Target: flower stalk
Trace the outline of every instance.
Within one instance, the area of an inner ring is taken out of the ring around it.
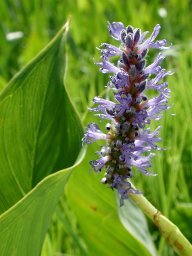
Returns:
[[[174,250],[177,253],[182,256],[191,256],[192,254],[192,246],[191,244],[182,233],[177,226],[168,219],[157,209],[142,195],[141,195],[130,193],[129,198],[142,210],[145,215],[150,218],[157,227],[159,230],[161,234]]]

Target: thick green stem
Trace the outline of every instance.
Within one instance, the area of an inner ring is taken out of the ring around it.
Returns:
[[[142,195],[140,194],[133,194],[129,193],[129,198],[133,200],[137,205],[154,223],[158,228],[163,236],[164,236],[166,240],[179,255],[186,256],[192,256],[192,246],[190,243],[181,232],[178,227],[174,224],[168,219],[158,210]]]

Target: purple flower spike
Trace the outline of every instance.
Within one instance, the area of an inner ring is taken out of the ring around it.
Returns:
[[[133,176],[133,170],[137,169],[145,175],[155,175],[150,171],[151,163],[151,158],[156,154],[152,153],[162,149],[155,144],[160,141],[159,132],[160,126],[151,132],[149,126],[151,120],[159,120],[161,117],[161,112],[169,108],[167,101],[170,93],[167,82],[161,80],[172,73],[161,68],[161,63],[165,56],[160,52],[152,64],[146,65],[146,57],[149,49],[153,48],[161,50],[166,49],[166,39],[155,41],[160,31],[160,25],[156,25],[151,35],[146,39],[147,32],[143,32],[139,29],[131,26],[126,27],[120,22],[111,22],[108,26],[111,37],[120,42],[120,47],[105,43],[101,44],[100,53],[101,51],[101,62],[95,64],[100,66],[101,73],[113,73],[110,77],[110,81],[107,85],[113,92],[114,96],[114,100],[108,100],[96,97],[92,100],[96,107],[89,109],[102,119],[106,119],[109,123],[106,124],[106,133],[102,132],[97,124],[90,123],[87,128],[83,140],[84,143],[88,144],[100,140],[104,140],[105,144],[98,153],[100,159],[90,161],[91,166],[95,172],[99,172],[104,168],[105,174],[101,181],[104,184],[108,184],[112,189],[116,189],[121,196],[120,203],[121,207],[126,199],[127,199],[130,193],[142,193],[132,188],[130,181]],[[148,98],[147,93],[150,89],[160,93],[153,98]],[[116,64],[110,59],[115,56],[119,58]]]

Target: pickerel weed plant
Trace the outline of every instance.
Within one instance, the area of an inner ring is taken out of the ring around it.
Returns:
[[[109,185],[112,189],[116,189],[120,195],[120,206],[124,205],[124,200],[130,197],[156,225],[160,231],[176,252],[181,255],[192,256],[192,246],[176,226],[151,204],[132,184],[130,180],[133,176],[133,169],[137,169],[146,175],[156,175],[149,170],[151,163],[150,159],[154,156],[154,151],[162,150],[156,143],[160,141],[159,133],[160,125],[152,132],[149,126],[152,120],[159,120],[162,116],[161,112],[169,108],[167,104],[170,93],[167,82],[163,80],[167,75],[171,75],[172,71],[167,71],[160,66],[161,61],[166,57],[160,51],[153,63],[147,64],[147,56],[149,49],[155,48],[161,51],[168,48],[165,39],[154,41],[160,32],[160,25],[156,25],[150,37],[146,38],[147,32],[143,32],[139,29],[131,26],[126,27],[120,22],[107,23],[111,37],[120,42],[120,46],[118,47],[104,42],[99,49],[101,52],[101,62],[96,62],[100,67],[101,73],[113,73],[107,86],[113,93],[114,97],[113,101],[97,97],[92,100],[97,106],[89,110],[93,112],[103,120],[107,120],[106,128],[107,132],[102,132],[97,124],[93,123],[89,123],[83,138],[84,143],[89,144],[98,140],[105,140],[105,145],[97,152],[100,158],[89,162],[95,172],[99,172],[105,168],[105,175],[100,182]],[[150,89],[157,92],[155,97],[148,97]],[[118,57],[117,65],[114,64],[113,57]]]
[[[101,62],[97,63],[100,67],[101,73],[113,73],[107,86],[114,92],[114,101],[103,99],[99,97],[94,97],[93,102],[99,106],[89,109],[94,112],[102,112],[97,114],[100,118],[110,121],[106,126],[107,133],[106,134],[101,131],[98,125],[94,123],[90,123],[87,128],[83,141],[88,144],[98,140],[106,140],[106,145],[98,152],[100,159],[91,161],[90,163],[94,170],[98,172],[105,168],[105,176],[102,180],[102,183],[109,184],[111,188],[117,189],[121,196],[120,205],[123,205],[124,199],[128,198],[128,193],[141,193],[132,187],[129,180],[133,175],[133,168],[135,167],[140,171],[146,175],[154,174],[147,169],[151,167],[150,158],[154,156],[153,150],[161,150],[155,143],[160,141],[159,134],[160,126],[152,132],[148,126],[152,120],[159,120],[161,117],[160,112],[168,108],[167,101],[170,91],[167,87],[168,83],[161,80],[166,76],[172,74],[161,67],[160,63],[166,57],[160,52],[152,64],[148,65],[146,60],[149,48],[156,48],[160,50],[166,49],[166,40],[155,40],[160,30],[160,25],[156,25],[151,36],[147,39],[145,39],[148,32],[141,32],[141,30],[130,26],[126,27],[120,22],[108,23],[109,30],[112,37],[120,42],[120,47],[105,43],[101,44]],[[147,94],[149,90],[154,90],[158,92],[158,96],[152,98],[148,98]],[[118,55],[118,61],[116,66],[110,60],[110,59]]]

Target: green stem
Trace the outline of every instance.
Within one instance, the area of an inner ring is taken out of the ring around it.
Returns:
[[[178,227],[174,224],[168,219],[158,210],[142,195],[140,194],[135,194],[129,193],[129,198],[133,200],[137,205],[154,223],[158,228],[163,236],[164,236],[166,240],[179,255],[186,256],[192,256],[192,246],[190,243],[181,232]]]

